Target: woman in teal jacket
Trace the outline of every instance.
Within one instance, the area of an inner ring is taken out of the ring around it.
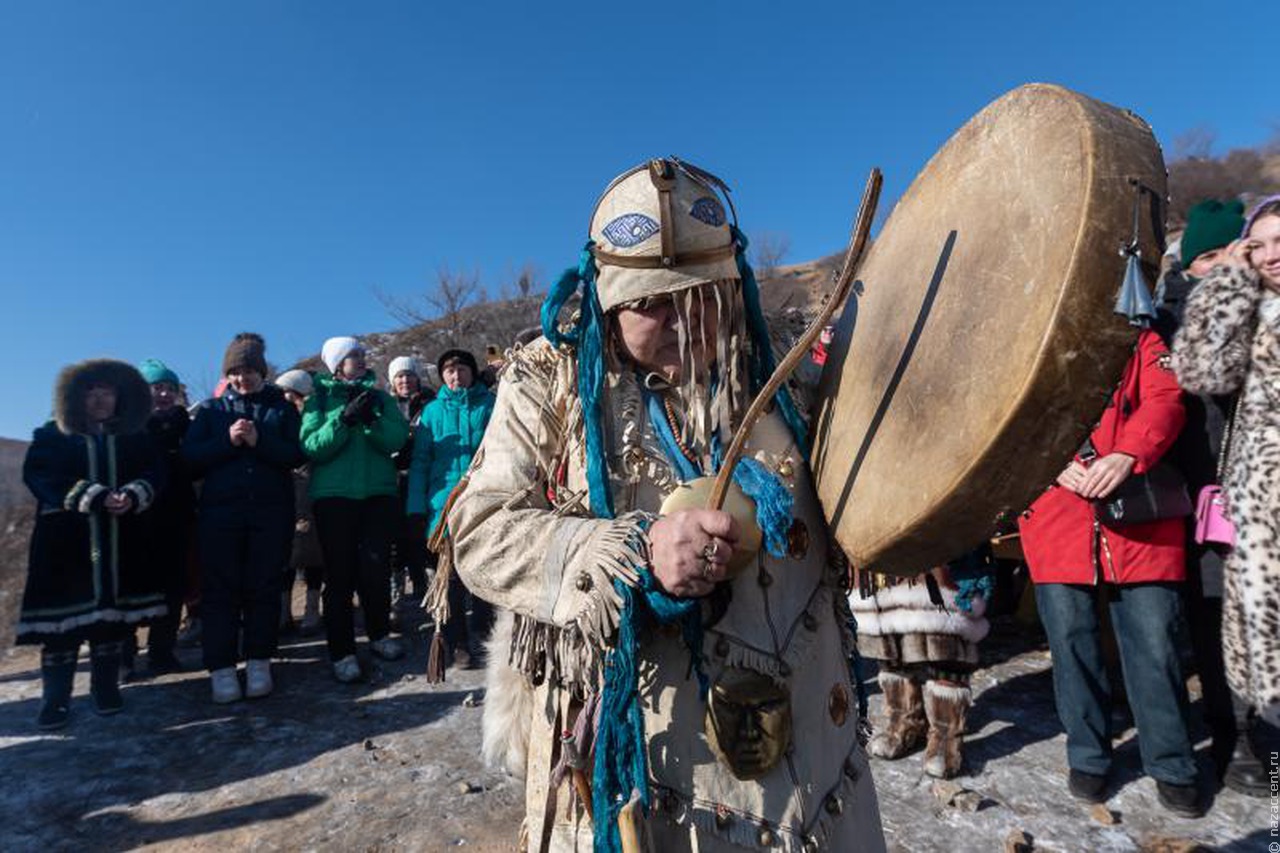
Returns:
[[[493,410],[495,399],[493,392],[475,381],[478,374],[476,359],[465,350],[451,349],[442,354],[437,362],[438,372],[444,384],[433,401],[424,408],[420,416],[411,463],[407,512],[419,520],[418,527],[430,534],[438,520],[451,491],[466,472],[483,436]],[[449,600],[450,619],[443,627],[446,644],[457,663],[469,667],[479,664],[482,644],[492,621],[492,609],[486,602],[470,595],[455,573],[450,579]]]
[[[409,425],[388,393],[375,387],[375,373],[366,369],[364,349],[355,338],[342,337],[326,340],[321,357],[333,375],[315,377],[315,390],[304,407],[301,431],[303,449],[312,461],[310,489],[317,532],[325,562],[324,612],[327,644],[336,679],[352,683],[363,675],[355,652],[353,593],[358,593],[372,653],[389,661],[404,656],[402,643],[390,636],[390,544],[399,521],[399,499],[393,454],[405,445]]]

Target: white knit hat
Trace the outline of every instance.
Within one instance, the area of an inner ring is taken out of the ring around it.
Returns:
[[[399,373],[408,372],[413,374],[421,378],[418,362],[413,356],[400,356],[393,359],[389,365],[387,375],[389,382],[394,382],[395,378]]]
[[[343,360],[356,351],[364,352],[364,347],[355,337],[341,336],[327,339],[322,347],[321,358],[330,372],[336,374]]]
[[[290,390],[304,397],[310,396],[314,389],[312,377],[307,371],[300,369],[292,369],[278,376],[275,381],[275,385],[283,390]]]

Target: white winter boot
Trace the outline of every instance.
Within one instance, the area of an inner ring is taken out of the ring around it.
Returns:
[[[240,681],[235,667],[228,667],[216,670],[210,672],[211,679],[212,699],[216,704],[226,704],[240,700],[242,696]]]
[[[261,698],[269,695],[273,689],[273,683],[270,660],[265,659],[249,659],[246,664],[246,685],[245,694],[247,698]]]

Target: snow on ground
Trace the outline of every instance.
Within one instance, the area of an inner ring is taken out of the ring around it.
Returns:
[[[519,784],[481,765],[478,756],[483,674],[451,670],[445,685],[427,685],[422,677],[426,643],[415,633],[413,652],[406,661],[373,665],[368,684],[340,686],[330,678],[322,638],[291,639],[276,666],[277,691],[267,699],[218,707],[209,702],[207,677],[195,671],[129,685],[126,712],[109,719],[94,716],[88,696],[87,661],[82,661],[70,728],[43,735],[33,727],[40,694],[38,658],[30,649],[10,652],[0,664],[0,850],[407,850],[513,850],[522,807]],[[977,805],[976,811],[945,805],[921,770],[921,755],[873,764],[889,847],[897,851],[1000,851],[1014,831],[1029,833],[1037,850],[1073,851],[1186,850],[1265,851],[1269,845],[1270,802],[1217,791],[1209,816],[1192,821],[1171,817],[1158,806],[1152,781],[1142,776],[1132,730],[1117,746],[1116,792],[1102,815],[1072,801],[1065,791],[1064,739],[1054,711],[1048,655],[1004,625],[984,651],[993,663],[974,679],[979,698],[972,714],[965,775],[956,782],[977,795],[957,798]],[[199,663],[198,649],[180,652],[193,670]],[[879,696],[872,696],[873,716],[879,713]]]

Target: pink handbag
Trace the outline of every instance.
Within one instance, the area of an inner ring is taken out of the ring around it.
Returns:
[[[1234,546],[1235,538],[1234,526],[1227,512],[1227,494],[1222,484],[1230,448],[1236,410],[1234,406],[1224,431],[1223,445],[1219,457],[1216,480],[1218,484],[1206,486],[1200,490],[1196,503],[1194,539],[1198,543],[1215,543]]]
[[[1233,546],[1235,539],[1234,526],[1226,512],[1226,495],[1222,486],[1211,485],[1202,488],[1197,499],[1194,538],[1197,543],[1217,543]]]

